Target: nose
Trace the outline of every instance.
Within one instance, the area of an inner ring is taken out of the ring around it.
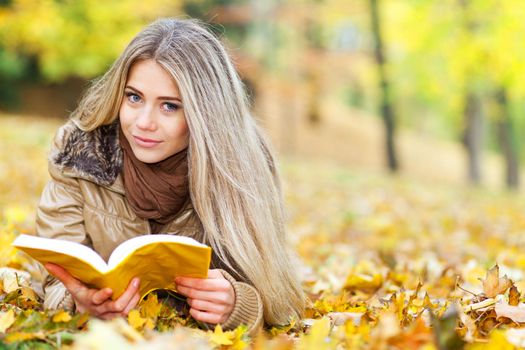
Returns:
[[[141,110],[137,116],[136,122],[136,126],[140,129],[148,131],[152,131],[156,130],[156,123],[154,114],[152,108],[146,106],[142,109]]]

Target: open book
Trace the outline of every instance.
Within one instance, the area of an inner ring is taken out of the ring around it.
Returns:
[[[112,253],[107,263],[92,249],[82,244],[66,240],[45,238],[21,234],[15,240],[12,245],[22,250],[38,261],[43,264],[50,262],[63,267],[73,276],[87,285],[99,289],[109,286],[113,291],[112,299],[117,299],[125,290],[133,277],[139,277],[141,281],[140,286],[140,294],[141,298],[152,290],[159,289],[167,289],[176,290],[174,279],[177,276],[207,278],[211,255],[211,248],[189,237],[165,234],[145,235],[132,238],[120,244]]]

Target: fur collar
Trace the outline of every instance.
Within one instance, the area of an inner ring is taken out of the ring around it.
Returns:
[[[89,180],[103,186],[110,186],[114,183],[121,171],[123,164],[123,157],[119,142],[119,136],[118,129],[119,123],[118,120],[111,124],[102,126],[90,132],[81,131],[74,123],[68,123],[64,128],[61,142],[62,146],[52,158],[55,165],[63,171],[68,170],[72,170],[76,176]]]

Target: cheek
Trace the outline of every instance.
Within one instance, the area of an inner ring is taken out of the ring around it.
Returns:
[[[119,109],[119,117],[121,124],[122,128],[124,128],[129,125],[130,121],[131,113],[130,115],[129,109],[123,101]]]
[[[185,146],[188,146],[189,142],[189,134],[190,134],[188,125],[185,120],[181,125],[180,132],[181,132],[180,137],[184,139],[184,142]]]
[[[127,132],[135,127],[137,120],[136,122],[136,117],[137,113],[135,109],[130,106],[126,104],[122,104],[119,110],[119,114],[120,124],[123,130]]]
[[[187,123],[185,119],[181,122],[180,131],[181,135],[186,136],[186,137],[189,136],[189,128]]]

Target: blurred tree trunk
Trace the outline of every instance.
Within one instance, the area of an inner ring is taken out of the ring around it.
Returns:
[[[305,53],[307,59],[305,61],[306,64],[303,69],[305,74],[308,89],[307,106],[307,118],[309,123],[313,125],[318,125],[321,121],[321,112],[322,76],[322,71],[325,49],[323,42],[321,25],[317,21],[315,16],[311,18],[309,16],[305,21],[306,52]],[[317,13],[315,5],[316,1],[310,4],[312,7],[310,13]]]
[[[310,71],[308,74],[308,85],[309,89],[308,108],[307,117],[308,115],[308,121],[313,125],[318,125],[321,121],[321,115],[320,106],[321,100],[320,96],[322,92],[321,89],[321,79],[320,74],[318,71],[319,68],[312,68],[316,71]]]
[[[480,183],[481,177],[481,164],[483,132],[483,121],[481,109],[481,102],[479,97],[475,94],[471,92],[466,92],[465,99],[465,106],[464,113],[465,121],[464,144],[466,148],[468,156],[468,175],[469,181],[476,184]]]
[[[513,126],[509,113],[507,93],[505,88],[501,88],[496,94],[496,99],[499,106],[499,114],[497,124],[497,129],[498,139],[505,161],[505,176],[506,184],[509,189],[517,189],[519,186],[519,164],[514,142],[513,137]]]
[[[386,60],[381,32],[378,3],[379,0],[370,0],[370,12],[373,37],[374,37],[375,47],[374,53],[378,69],[381,100],[381,113],[385,127],[385,138],[388,169],[392,172],[396,172],[398,169],[398,164],[394,140],[395,128],[395,117],[391,100],[390,91],[390,83],[387,76],[385,67],[386,65]]]
[[[464,97],[465,101],[464,113],[464,122],[465,128],[463,141],[467,152],[468,160],[468,181],[478,185],[481,181],[481,161],[483,146],[483,121],[480,95],[474,91],[473,86],[474,77],[472,72],[467,70],[465,86],[465,93]],[[472,18],[469,10],[470,0],[459,0],[459,4],[462,11],[463,19],[463,28],[467,35],[474,35],[476,28],[476,23]]]

